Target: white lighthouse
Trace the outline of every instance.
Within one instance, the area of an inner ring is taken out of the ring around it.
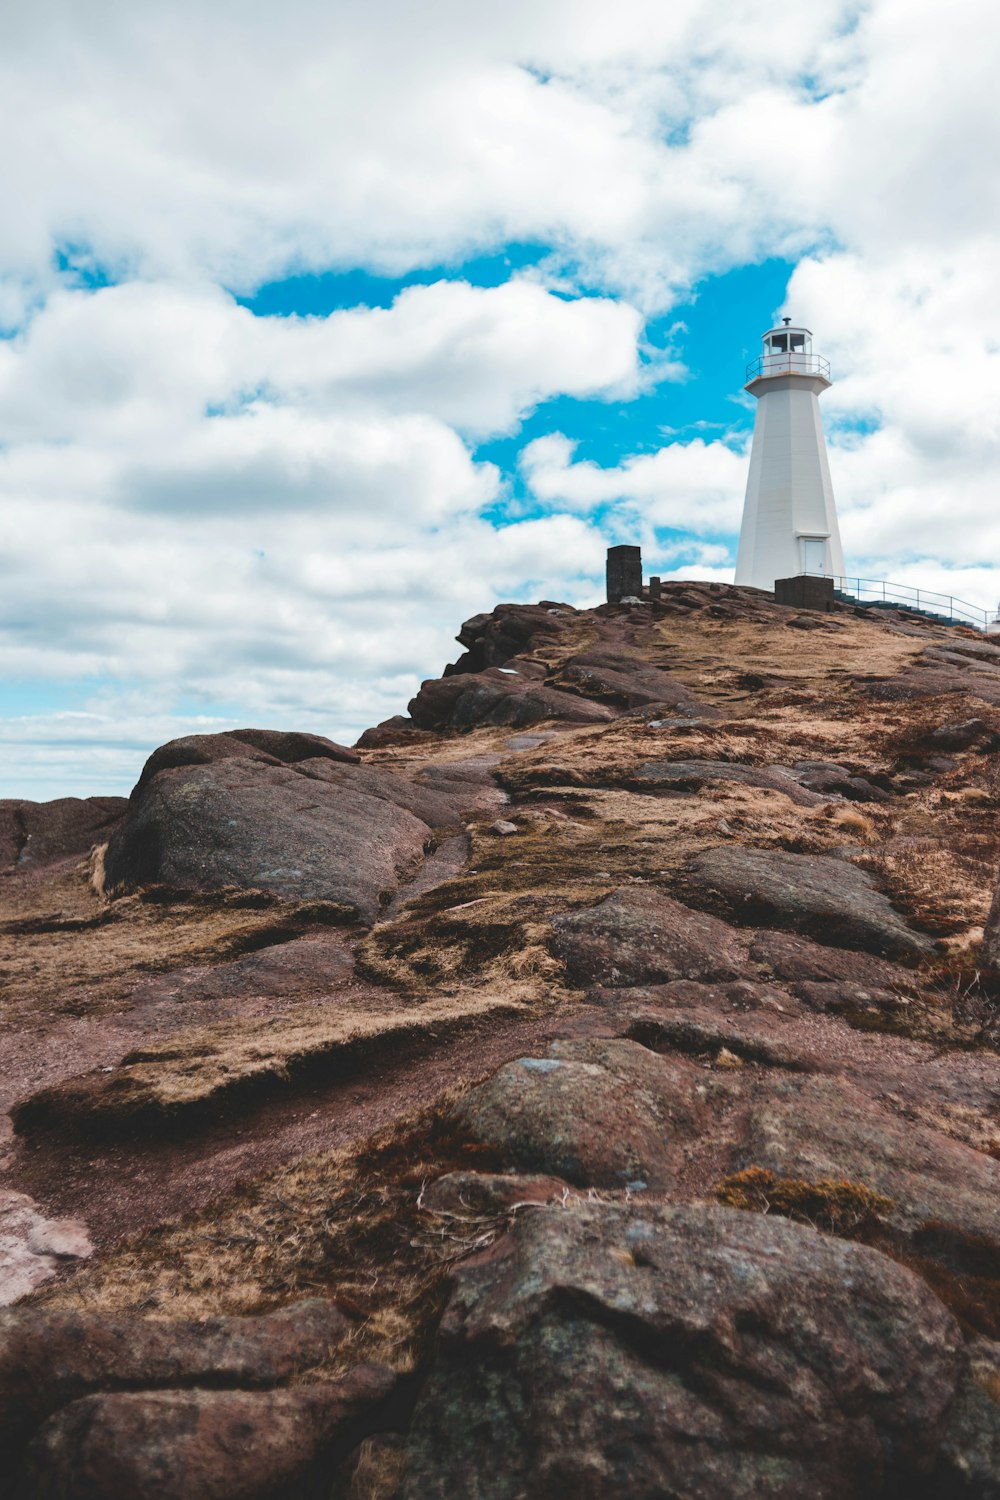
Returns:
[[[762,355],[748,367],[745,389],[758,400],[751,455],[734,582],[772,591],[776,579],[807,573],[838,577],[844,575],[844,564],[818,399],[830,384],[828,361],[812,353],[812,333],[784,318],[781,325],[764,333]]]

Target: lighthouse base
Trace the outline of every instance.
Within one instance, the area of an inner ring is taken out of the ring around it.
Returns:
[[[833,578],[802,575],[774,580],[774,595],[776,604],[824,612],[832,612],[834,605],[834,582]]]

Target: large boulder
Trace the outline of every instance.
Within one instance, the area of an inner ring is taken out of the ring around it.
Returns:
[[[15,1500],[168,1500],[275,1500],[278,1495],[314,1500],[329,1494],[330,1468],[378,1424],[380,1410],[396,1384],[394,1374],[382,1365],[357,1366],[340,1380],[271,1391],[197,1389],[110,1393],[84,1397],[54,1415],[42,1428],[26,1453]]]
[[[909,928],[868,874],[846,861],[826,856],[805,855],[733,844],[718,846],[696,855],[688,862],[687,877],[690,889],[719,902],[743,922],[758,922],[805,931],[827,943],[864,949],[890,957],[917,960],[934,952],[931,940]]]
[[[103,842],[125,814],[128,804],[125,798],[111,796],[83,798],[66,797],[42,803],[16,799],[0,799],[0,872],[16,867],[38,867],[67,856],[86,854],[95,844]]]
[[[197,1384],[268,1387],[325,1361],[351,1328],[343,1314],[329,1300],[311,1299],[264,1315],[193,1320],[155,1320],[132,1314],[37,1308],[13,1308],[0,1313],[0,1465],[10,1473],[27,1439],[46,1417],[69,1403],[94,1392]]]
[[[654,887],[643,886],[621,888],[595,906],[553,918],[555,953],[565,961],[569,982],[582,986],[593,984],[624,986],[662,983],[677,979],[728,980],[738,978],[747,964],[740,935],[722,921],[687,907]]]
[[[151,774],[144,773],[131,797],[126,817],[109,842],[105,863],[107,890],[113,895],[156,885],[179,891],[215,891],[229,887],[264,890],[289,899],[322,899],[341,905],[348,916],[372,922],[392,892],[420,863],[432,829],[412,807],[432,817],[454,815],[445,799],[387,772],[370,772],[323,756],[285,764],[251,748],[247,755],[230,755],[228,744],[223,757],[162,767]]]
[[[167,742],[152,753],[144,765],[137,787],[141,787],[159,772],[185,766],[216,763],[226,759],[256,760],[269,765],[293,764],[306,760],[330,759],[336,762],[358,763],[360,758],[355,751],[315,734],[250,728],[213,734],[186,736]]]
[[[657,1188],[672,1184],[683,1161],[683,1145],[703,1130],[707,1119],[701,1071],[684,1061],[662,1057],[631,1041],[601,1040],[556,1043],[545,1058],[525,1057],[508,1064],[461,1099],[453,1112],[456,1124],[471,1144],[489,1149],[505,1169],[551,1174],[581,1186],[620,1188],[636,1183]]]
[[[956,1322],[916,1276],[879,1253],[790,1222],[709,1206],[613,1205],[570,1202],[519,1216],[512,1233],[487,1253],[457,1268],[439,1336],[436,1362],[413,1417],[402,1500],[451,1500],[460,1494],[495,1500],[545,1495],[546,1500],[603,1500],[614,1493],[641,1500],[683,1496],[687,1500],[838,1500],[918,1493],[933,1464],[961,1367],[961,1336]]]

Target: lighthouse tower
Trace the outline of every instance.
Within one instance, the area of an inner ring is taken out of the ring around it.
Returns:
[[[745,389],[758,400],[736,567],[735,582],[772,591],[776,579],[807,573],[838,577],[845,571],[818,399],[830,385],[828,361],[812,353],[812,333],[784,318],[781,325],[764,333],[762,355],[748,367]]]

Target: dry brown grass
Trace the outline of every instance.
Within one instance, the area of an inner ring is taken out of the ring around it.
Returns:
[[[761,1213],[775,1213],[846,1238],[861,1237],[870,1233],[893,1212],[896,1206],[892,1199],[863,1184],[844,1179],[825,1179],[812,1182],[799,1179],[779,1177],[769,1169],[753,1166],[722,1180],[715,1189],[715,1198],[728,1206]]]
[[[451,1096],[444,1095],[432,1107],[397,1122],[360,1145],[306,1159],[241,1188],[181,1222],[149,1232],[121,1250],[83,1268],[73,1279],[40,1291],[32,1300],[50,1306],[140,1310],[154,1317],[196,1317],[267,1310],[309,1295],[329,1296],[358,1321],[352,1338],[336,1352],[333,1369],[376,1357],[403,1371],[413,1369],[442,1306],[448,1265],[482,1241],[485,1227],[478,1218],[465,1239],[455,1230],[443,1241],[420,1202],[422,1185],[451,1170],[497,1167],[489,1151],[470,1147],[455,1132],[450,1119]],[[492,1227],[493,1236],[503,1232],[511,1215],[499,1212]]]
[[[379,1053],[453,1036],[486,1019],[518,1014],[525,1004],[509,990],[501,995],[476,991],[383,1010],[346,1009],[342,1004],[300,1006],[265,1020],[233,1020],[176,1033],[169,1040],[127,1055],[114,1071],[91,1073],[35,1094],[18,1108],[15,1117],[19,1130],[58,1125],[93,1134],[133,1129],[139,1123],[151,1128],[202,1117],[210,1104],[214,1116],[220,1103],[242,1102],[308,1080],[350,1072]]]
[[[319,924],[342,920],[342,913],[328,902],[292,903],[258,892],[225,892],[202,898],[157,899],[156,893],[106,902],[91,888],[89,863],[83,860],[73,869],[58,872],[44,884],[10,880],[0,883],[0,971],[3,981],[2,1028],[38,1023],[48,1016],[108,1015],[128,1006],[127,993],[140,978],[192,964],[219,963],[297,935]]]

